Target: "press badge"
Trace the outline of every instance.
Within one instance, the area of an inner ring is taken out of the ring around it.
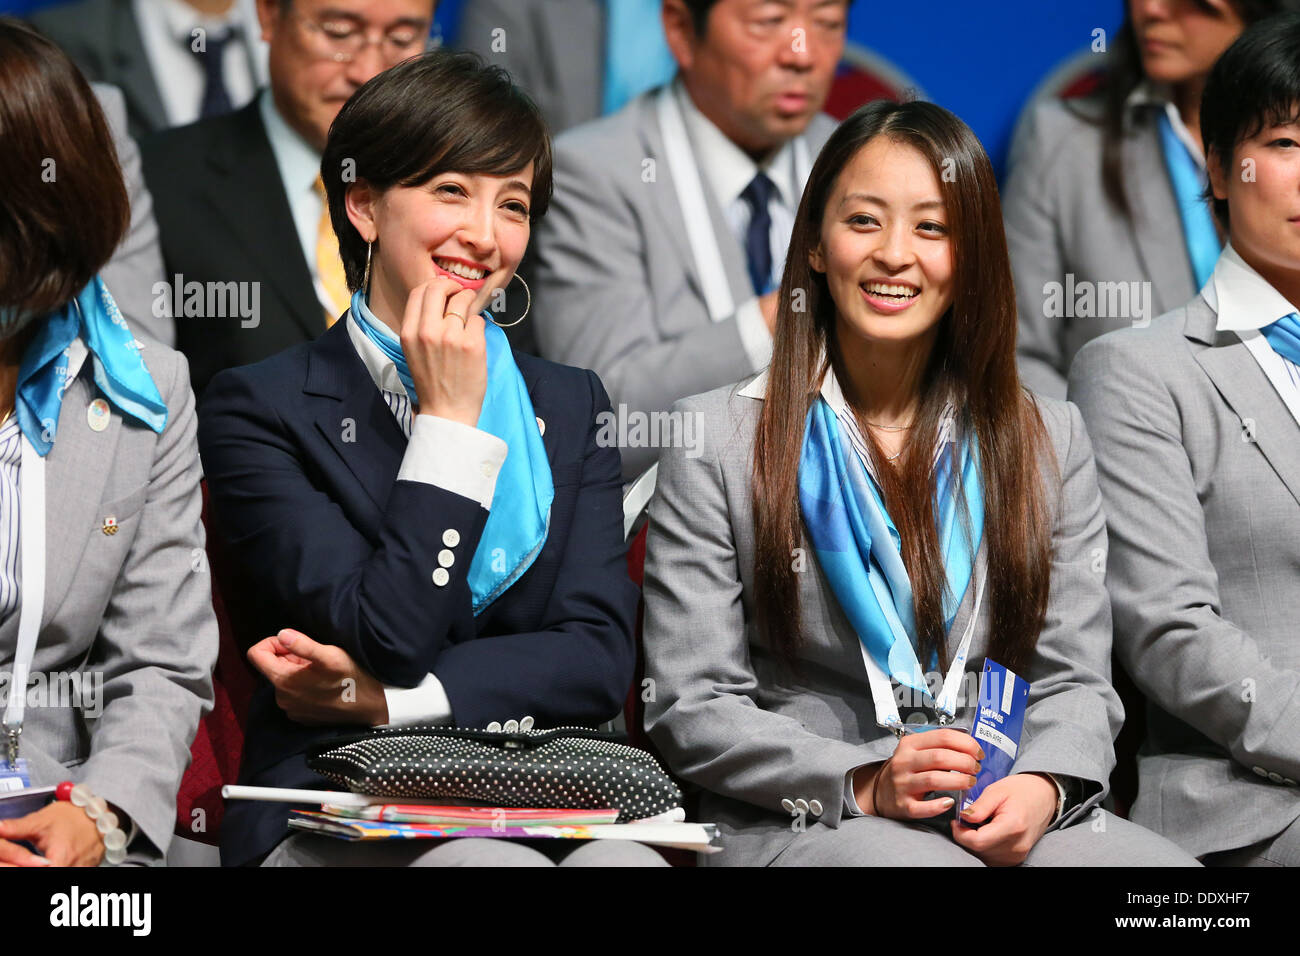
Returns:
[[[979,710],[970,733],[978,740],[985,755],[975,785],[964,793],[958,804],[961,811],[973,804],[989,785],[1008,776],[1015,762],[1023,726],[1029,689],[1028,682],[1003,666],[987,658],[980,679]]]
[[[30,788],[31,782],[26,758],[19,757],[13,765],[6,759],[0,757],[0,796],[15,791]]]

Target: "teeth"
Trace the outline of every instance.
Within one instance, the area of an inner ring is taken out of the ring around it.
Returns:
[[[870,293],[907,298],[911,298],[919,294],[917,290],[907,286],[898,285],[879,282],[869,282],[864,284],[864,289]]]
[[[439,267],[453,274],[472,280],[482,279],[487,274],[487,270],[477,269],[452,260],[437,259],[435,261]]]

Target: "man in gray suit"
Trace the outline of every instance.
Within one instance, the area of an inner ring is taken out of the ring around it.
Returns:
[[[680,67],[676,82],[646,93],[615,114],[571,130],[556,140],[554,201],[537,234],[534,317],[540,352],[550,360],[595,369],[610,392],[616,419],[608,435],[622,446],[625,479],[637,475],[656,459],[659,446],[675,440],[666,413],[675,400],[743,377],[768,364],[777,285],[794,217],[811,164],[835,123],[821,112],[843,46],[848,0],[796,0],[773,22],[755,30],[746,0],[663,0],[663,22],[669,46]]]
[[[1211,863],[1300,866],[1300,663],[1296,627],[1300,617],[1300,287],[1300,168],[1294,160],[1300,121],[1278,125],[1274,104],[1300,104],[1300,15],[1290,16],[1247,31],[1220,60],[1206,86],[1201,115],[1217,215],[1231,240],[1206,287],[1190,303],[1142,327],[1112,332],[1082,347],[1070,371],[1069,394],[1083,412],[1095,447],[1110,536],[1107,583],[1113,600],[1116,651],[1150,704],[1133,817]]]
[[[118,159],[130,201],[131,215],[129,228],[120,245],[101,274],[120,310],[137,331],[142,331],[163,345],[174,346],[175,332],[166,298],[155,308],[154,285],[163,279],[163,265],[158,226],[153,214],[152,198],[144,182],[139,149],[127,131],[126,112],[121,92],[112,86],[94,82],[92,88],[99,100],[117,147]]]

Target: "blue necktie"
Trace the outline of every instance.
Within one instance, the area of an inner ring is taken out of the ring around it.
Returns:
[[[203,95],[200,108],[200,119],[225,114],[234,108],[224,81],[224,50],[227,44],[233,37],[233,30],[226,30],[219,34],[208,34],[204,50],[195,50],[192,45],[188,47],[198,59],[204,71],[205,77]]]
[[[630,100],[644,92],[668,82],[675,74],[677,65],[667,45],[662,27],[661,0],[607,0],[606,40],[602,110],[605,115],[615,112]]]
[[[1222,249],[1209,205],[1202,199],[1206,183],[1205,174],[1183,141],[1178,137],[1166,112],[1161,111],[1158,120],[1166,166],[1179,208],[1185,241],[1197,288],[1203,287],[1212,274]]]
[[[1294,312],[1260,330],[1274,351],[1294,364],[1300,367],[1300,314]]]
[[[774,182],[760,171],[746,187],[741,196],[749,205],[752,213],[745,238],[745,247],[748,270],[756,294],[762,295],[771,290],[772,284],[771,274],[773,264],[770,235],[772,221],[769,209],[769,202],[776,188]]]

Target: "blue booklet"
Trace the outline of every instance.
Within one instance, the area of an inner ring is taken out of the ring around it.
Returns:
[[[979,708],[971,730],[971,735],[978,740],[985,755],[975,785],[964,793],[958,803],[958,811],[964,810],[976,801],[986,787],[1010,774],[1017,756],[1027,703],[1029,683],[1010,670],[986,658],[980,681]]]

